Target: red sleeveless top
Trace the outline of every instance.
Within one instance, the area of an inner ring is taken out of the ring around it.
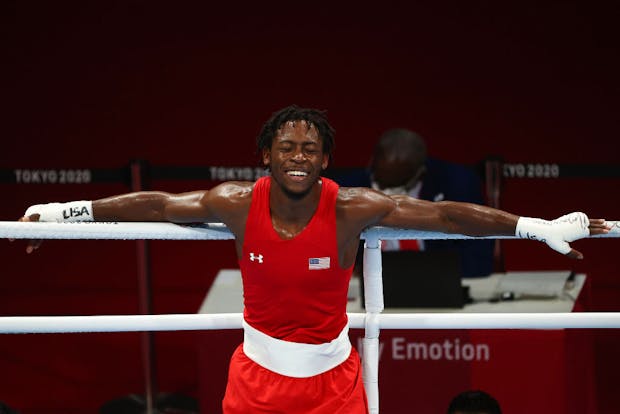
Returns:
[[[281,238],[274,229],[271,220],[269,197],[270,193],[271,177],[261,177],[253,188],[252,200],[246,224],[242,257],[239,261],[244,286],[244,318],[253,327],[272,337],[293,342],[310,343],[324,343],[335,339],[347,323],[346,309],[348,288],[353,266],[346,269],[341,268],[339,263],[336,230],[336,202],[339,186],[331,180],[323,178],[320,199],[317,209],[307,226],[294,238],[287,240]]]

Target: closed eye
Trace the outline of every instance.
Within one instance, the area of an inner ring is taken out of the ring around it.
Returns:
[[[314,155],[319,153],[320,151],[317,146],[316,146],[313,144],[304,147],[304,151],[305,153]]]

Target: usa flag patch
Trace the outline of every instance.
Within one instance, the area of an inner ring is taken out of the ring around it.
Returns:
[[[329,269],[330,267],[330,257],[323,257],[319,258],[309,258],[308,261],[308,269],[311,270]]]

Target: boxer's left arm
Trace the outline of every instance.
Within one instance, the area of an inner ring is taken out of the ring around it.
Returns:
[[[545,220],[536,218],[522,217],[497,209],[481,205],[456,202],[426,202],[405,196],[392,196],[395,205],[392,211],[383,218],[379,224],[394,227],[405,225],[410,228],[448,233],[462,234],[472,236],[515,236],[544,242],[553,249],[574,259],[583,259],[582,253],[570,247],[569,242],[593,235],[609,233],[609,228],[603,219],[589,219],[586,214],[578,212],[571,213],[554,220]]]
[[[603,219],[588,219],[584,213],[572,213],[552,221],[521,217],[502,210],[476,204],[449,201],[433,202],[415,199],[407,196],[387,196],[373,190],[368,189],[357,192],[358,206],[363,211],[370,211],[375,216],[367,225],[379,225],[397,228],[410,229],[477,236],[514,236],[542,241],[555,250],[572,258],[580,259],[584,256],[578,251],[570,247],[567,243],[592,235],[609,233],[609,228]]]

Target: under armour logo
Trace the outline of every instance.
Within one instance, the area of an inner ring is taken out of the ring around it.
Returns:
[[[263,263],[263,256],[262,254],[256,255],[254,253],[250,253],[250,260],[253,261],[258,260],[259,263]]]

